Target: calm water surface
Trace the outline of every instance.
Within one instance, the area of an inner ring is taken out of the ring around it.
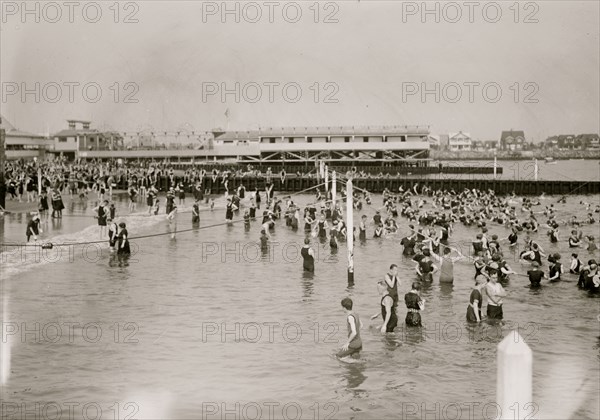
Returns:
[[[557,160],[552,163],[547,163],[542,160],[538,160],[538,179],[541,180],[565,181],[572,180],[589,181],[600,180],[600,160],[582,160]],[[498,160],[497,163],[498,168],[502,168],[502,174],[497,175],[498,179],[505,180],[535,180],[535,163],[531,160],[518,160],[512,161]],[[466,161],[440,161],[445,166],[455,167],[459,166],[482,167],[493,168],[493,161],[487,160],[478,161],[476,160],[468,160]],[[465,174],[445,174],[429,175],[433,178],[444,177],[455,179],[493,179],[493,174],[483,174],[467,173]]]
[[[355,247],[356,284],[349,288],[346,278],[346,247],[342,243],[337,254],[319,244],[315,275],[303,274],[298,252],[305,234],[288,230],[283,223],[277,225],[270,252],[262,256],[256,245],[261,226],[255,222],[247,233],[241,224],[189,231],[191,214],[181,213],[175,240],[169,234],[131,241],[134,255],[127,265],[111,259],[105,244],[70,247],[47,252],[37,264],[35,251],[22,254],[6,247],[2,259],[3,367],[11,366],[1,393],[5,418],[15,404],[58,403],[66,419],[70,402],[78,419],[86,403],[88,418],[94,418],[96,407],[102,409],[102,419],[130,418],[224,418],[227,409],[231,418],[338,418],[347,419],[422,418],[429,409],[428,418],[494,418],[496,394],[496,345],[516,327],[533,352],[533,406],[522,408],[552,418],[599,418],[599,300],[577,289],[575,276],[564,275],[564,281],[531,292],[526,277],[512,276],[504,306],[505,325],[466,326],[464,322],[474,270],[469,262],[456,263],[454,286],[441,286],[437,281],[422,293],[427,302],[421,330],[400,329],[395,335],[382,336],[377,329],[382,320],[370,321],[369,317],[380,310],[376,285],[392,262],[400,265],[401,293],[406,293],[415,278],[412,261],[402,259],[399,238],[371,239]],[[60,224],[50,221],[44,237],[58,243],[96,240],[98,233],[89,215],[94,203],[77,203],[67,210]],[[350,295],[363,322],[361,363],[344,364],[331,356],[346,341],[345,315],[338,301]],[[171,232],[163,216],[126,216],[130,237]],[[2,242],[22,242],[26,223],[24,215],[9,215],[2,220]],[[579,200],[599,202],[600,196],[571,196],[566,204],[555,204],[558,219],[585,214]],[[548,252],[560,252],[566,264],[571,253],[564,242],[568,228],[561,228],[563,243],[551,246],[542,232],[536,236]],[[223,222],[224,210],[202,211],[202,226]],[[458,225],[450,240],[470,242],[476,230]],[[378,196],[362,211],[370,218],[382,200]],[[510,256],[509,265],[522,274],[527,268]],[[492,223],[489,233],[507,236],[506,229]],[[584,233],[598,235],[598,224],[584,226]],[[294,197],[300,204],[312,201],[312,195]],[[407,311],[401,303],[399,314],[401,326]],[[547,197],[543,204],[555,203],[556,197]],[[402,236],[408,224],[400,218]],[[47,418],[52,418],[53,406],[48,406]],[[580,260],[592,258],[583,251]],[[123,198],[118,205],[125,215]]]

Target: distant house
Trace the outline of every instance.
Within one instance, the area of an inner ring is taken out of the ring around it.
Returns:
[[[52,135],[54,142],[54,153],[61,153],[65,156],[72,159],[80,157],[82,152],[91,151],[99,151],[118,150],[123,149],[123,137],[120,133],[112,131],[101,131],[90,128],[91,122],[80,120],[67,120],[68,124],[68,128]],[[81,123],[81,127],[76,126]]]
[[[440,136],[436,135],[429,135],[427,139],[431,148],[434,149],[440,149]]]
[[[545,147],[548,149],[558,149],[559,145],[558,144],[558,136],[550,136],[552,137],[548,137],[545,142]]]
[[[595,150],[600,149],[600,134],[581,134],[576,137],[576,139],[581,145],[582,149],[593,149]]]
[[[48,138],[42,135],[34,134],[22,131],[16,128],[2,116],[0,116],[0,128],[5,129],[5,142],[4,146],[6,153],[5,155],[7,159],[24,159],[43,158],[47,150],[51,149],[52,143]]]
[[[473,140],[472,145],[472,150],[479,151],[495,150],[497,147],[498,142],[494,140]]]
[[[524,132],[520,130],[517,131],[513,130],[508,131],[503,131],[501,135],[500,142],[501,148],[504,150],[509,150],[513,151],[518,150],[523,150],[526,142]]]
[[[462,150],[472,150],[472,139],[470,134],[460,131],[457,133],[449,133],[448,138],[449,142],[448,144],[449,150],[455,151]]]
[[[439,146],[438,146],[440,150],[448,150],[449,148],[449,135],[447,134],[442,134],[440,135],[439,136]]]
[[[570,134],[565,135],[557,135],[546,138],[545,147],[548,149],[571,150],[600,149],[600,136],[597,134],[582,134],[578,135]]]

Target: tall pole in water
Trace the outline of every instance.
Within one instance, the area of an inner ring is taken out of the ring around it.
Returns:
[[[317,172],[317,184],[319,184],[322,176],[322,168],[321,161],[316,160]]]
[[[353,186],[352,175],[349,175],[348,179],[346,183],[346,205],[347,223],[346,221],[347,229],[348,267],[348,284],[353,286],[354,282],[354,273],[353,250],[354,229],[353,226]]]
[[[38,196],[41,195],[42,191],[42,181],[41,168],[38,163],[37,173],[38,189]]]
[[[539,173],[538,161],[537,159],[534,159],[534,181],[538,181],[538,171]]]
[[[497,177],[497,159],[496,152],[494,152],[494,159],[493,174],[495,180]]]
[[[336,172],[334,171],[332,171],[332,197],[333,209],[337,208],[336,207],[336,195],[337,187],[336,182],[337,184],[336,177]]]
[[[6,205],[5,203],[6,189],[4,168],[5,164],[5,129],[1,127],[2,120],[0,116],[0,207],[4,210]]]

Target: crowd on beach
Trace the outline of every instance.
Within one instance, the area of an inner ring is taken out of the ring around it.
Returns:
[[[186,194],[192,193],[191,220],[193,226],[200,226],[201,207],[215,211],[215,195],[204,187],[203,178],[211,177],[225,186],[225,223],[242,223],[247,231],[258,218],[261,225],[259,241],[263,251],[269,248],[270,235],[280,222],[293,231],[301,230],[304,234],[303,271],[315,272],[315,253],[311,244],[316,241],[328,245],[333,252],[351,235],[361,241],[398,235],[402,224],[408,227],[408,234],[400,240],[403,256],[415,263],[415,280],[404,297],[406,309],[405,325],[418,327],[426,304],[420,292],[438,277],[440,283],[452,283],[454,279],[454,264],[461,260],[473,265],[473,287],[466,312],[467,321],[477,323],[483,321],[482,304],[487,301],[487,320],[503,320],[503,301],[507,294],[503,286],[515,275],[527,276],[532,288],[540,288],[544,279],[551,283],[561,281],[561,276],[574,275],[580,288],[594,294],[600,292],[600,277],[594,256],[598,249],[593,235],[583,235],[582,226],[597,223],[600,206],[580,201],[579,206],[585,213],[583,217],[571,216],[564,220],[558,220],[556,205],[566,203],[567,197],[545,201],[548,197],[497,196],[492,190],[435,191],[425,185],[414,184],[410,189],[393,192],[386,189],[382,195],[382,206],[376,209],[369,191],[357,189],[348,198],[344,187],[334,201],[331,190],[318,186],[312,203],[300,206],[293,199],[293,195],[275,195],[273,178],[286,175],[266,171],[266,189],[249,191],[241,184],[235,189],[229,187],[230,177],[253,173],[253,168],[207,172],[200,168],[190,168],[177,181],[173,169],[161,164],[142,166],[113,165],[109,163],[67,163],[59,160],[51,163],[15,165],[7,171],[9,180],[21,186],[8,190],[14,198],[26,196],[28,201],[38,201],[38,211],[27,225],[27,241],[41,234],[41,224],[50,217],[62,218],[62,193],[83,199],[93,193],[98,204],[93,210],[101,235],[118,255],[128,256],[130,252],[127,225],[123,222],[117,223],[116,209],[111,199],[113,186],[124,178],[129,198],[129,212],[136,212],[139,200],[146,203],[145,213],[153,215],[161,214],[157,177],[167,175],[168,181],[164,205],[168,223],[176,223],[178,206],[185,204]],[[392,263],[387,274],[376,284],[381,296],[380,311],[371,318],[382,317],[381,333],[392,333],[398,324],[399,287],[398,266]],[[360,336],[361,321],[354,311],[351,299],[345,298],[341,304],[347,312],[348,339],[338,357],[356,356],[362,347]],[[569,263],[564,267],[560,253],[544,251],[539,240],[539,235],[547,235],[550,244],[566,243],[571,252]],[[473,230],[473,239],[467,248],[453,245],[450,239],[456,223]],[[518,274],[507,263],[505,255],[515,249],[521,236],[524,249],[519,254],[519,261],[530,266],[525,274]],[[353,209],[361,215],[359,225],[348,233],[343,208],[347,199],[352,199]],[[508,236],[489,235],[488,228],[494,224],[505,228]],[[37,198],[37,168],[41,168],[42,192]],[[584,252],[593,258],[583,261],[578,257]],[[561,229],[568,229],[568,238],[561,238]],[[369,206],[371,215],[363,214]],[[233,219],[243,211],[243,217]],[[547,262],[547,271],[541,268]]]

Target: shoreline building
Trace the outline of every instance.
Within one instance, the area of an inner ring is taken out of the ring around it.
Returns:
[[[203,146],[195,148],[168,148],[159,149],[130,147],[108,150],[96,147],[103,142],[92,141],[93,148],[89,149],[90,141],[72,140],[76,136],[92,138],[98,134],[89,130],[89,122],[80,130],[69,129],[54,135],[58,144],[64,144],[60,151],[67,152],[66,145],[70,146],[68,153],[76,154],[78,158],[97,159],[121,158],[125,160],[160,159],[184,164],[225,162],[257,165],[284,164],[288,167],[306,167],[319,161],[331,162],[339,166],[428,166],[430,145],[428,139],[430,133],[428,126],[308,127],[272,127],[249,131],[229,131],[218,129],[212,130],[210,138],[203,142]]]
[[[120,153],[123,147],[123,137],[120,133],[113,131],[101,131],[90,128],[91,121],[81,120],[67,120],[68,128],[60,131],[52,135],[54,143],[53,152],[71,159],[86,157],[86,152],[97,151],[103,151],[116,152],[115,157]],[[77,127],[79,123],[82,127]]]
[[[468,151],[472,150],[472,138],[470,133],[463,133],[461,130],[457,133],[448,133],[448,149],[451,151]]]
[[[520,130],[516,130],[512,130],[506,131],[502,131],[500,141],[501,150],[519,151],[524,150],[526,141],[525,138],[524,131]]]
[[[36,158],[43,159],[48,151],[51,151],[53,145],[52,141],[45,136],[22,131],[13,126],[5,117],[0,116],[0,127],[5,130],[5,137],[3,146],[6,160],[27,159],[31,159]]]

